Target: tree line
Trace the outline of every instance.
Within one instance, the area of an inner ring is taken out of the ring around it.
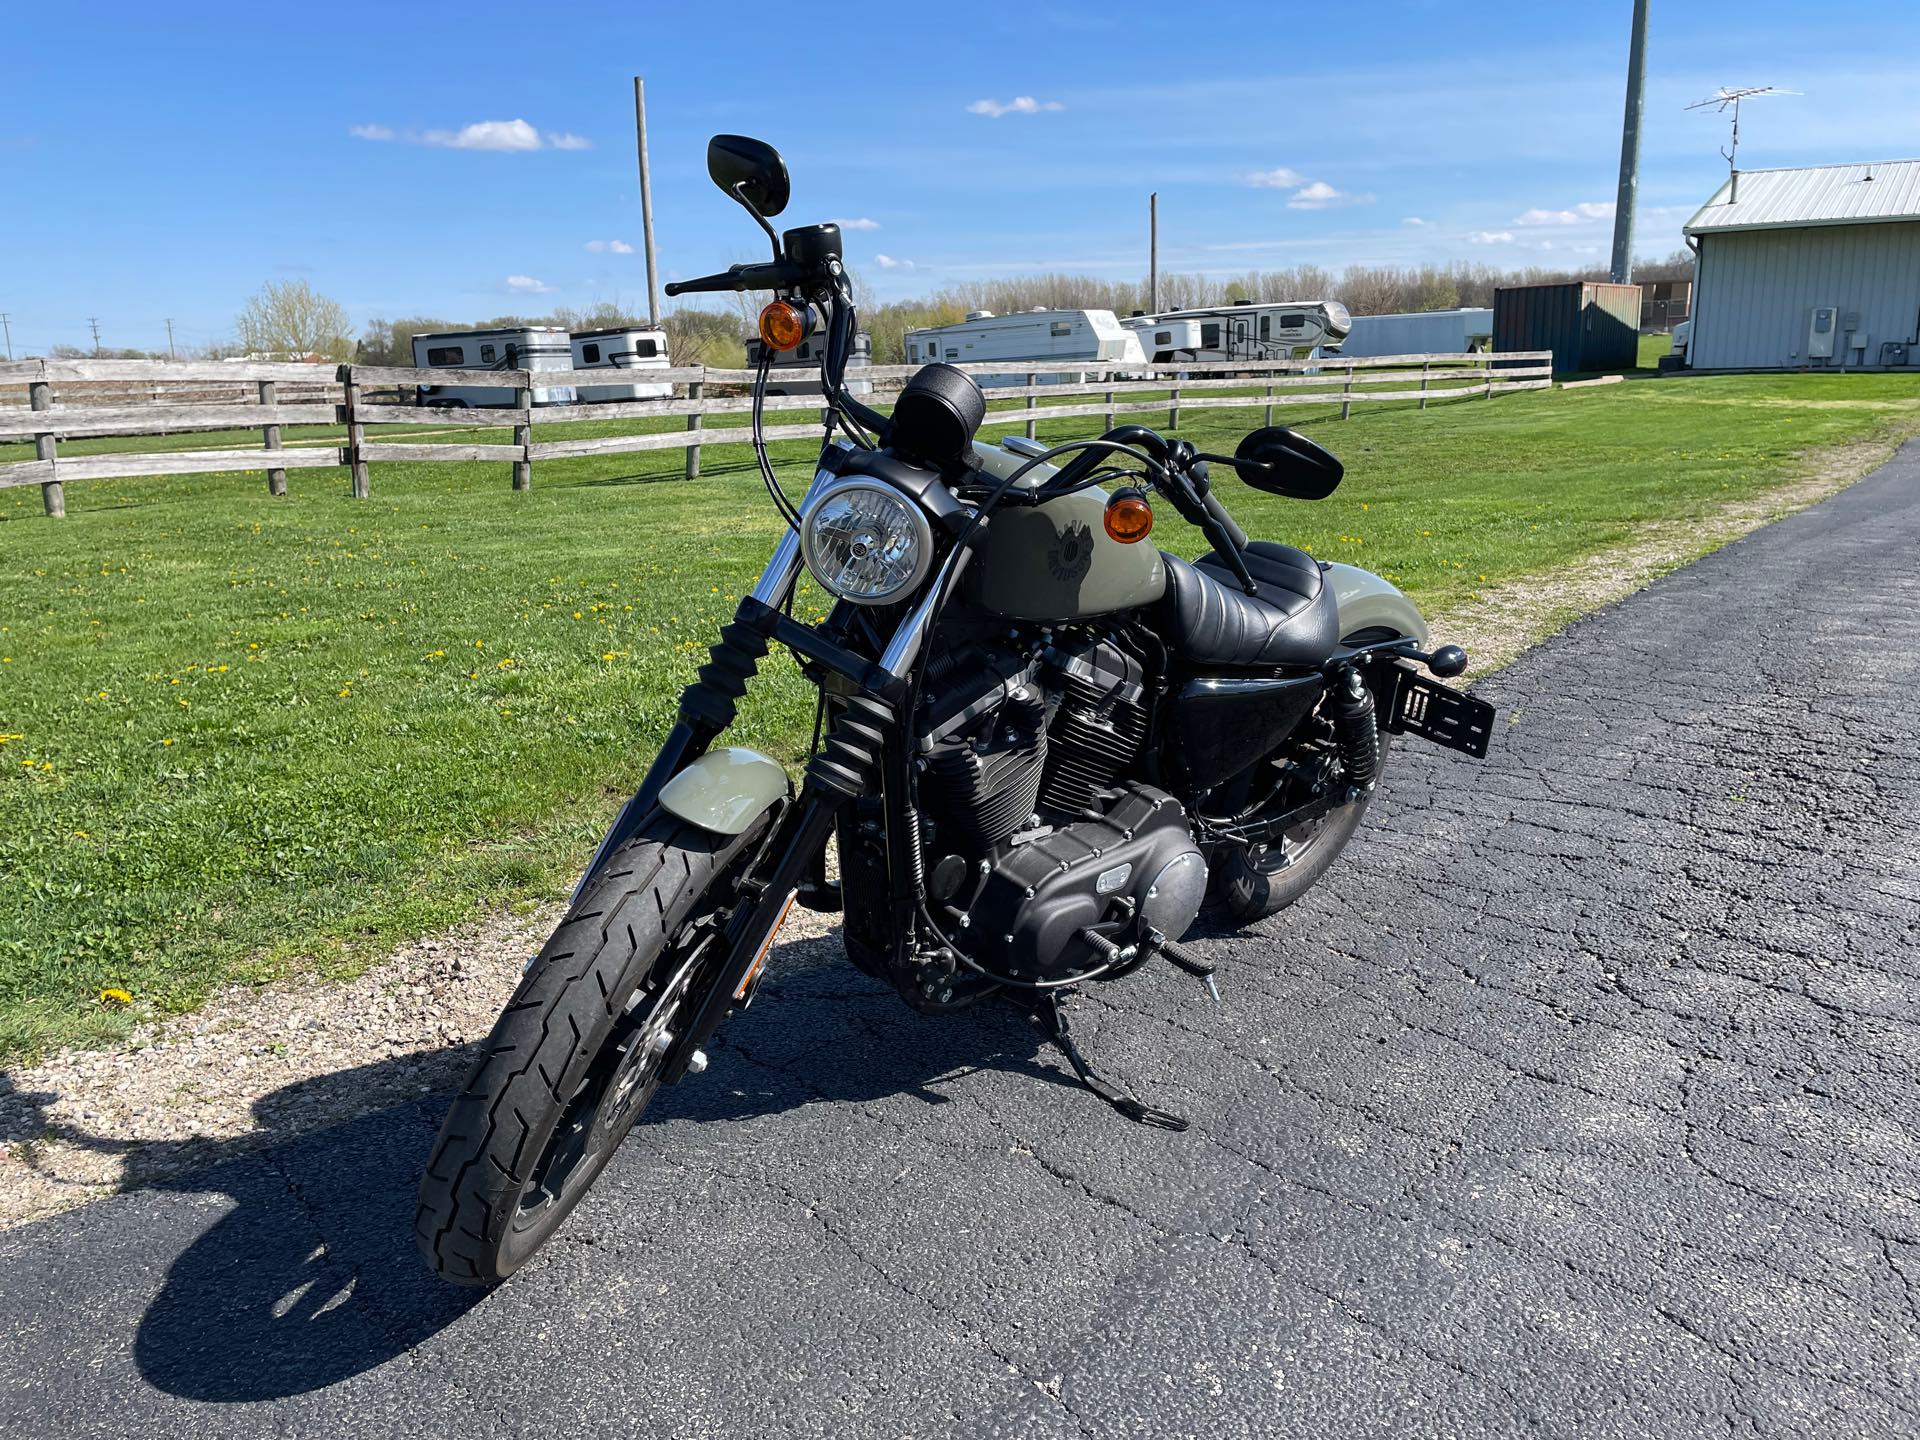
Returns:
[[[1160,276],[1158,309],[1164,311],[1246,302],[1338,300],[1357,316],[1492,305],[1495,290],[1514,286],[1607,279],[1605,267],[1504,269],[1483,263],[1456,262],[1413,266],[1349,266],[1336,273],[1312,264],[1225,277],[1175,273]],[[540,315],[507,313],[470,321],[424,315],[371,319],[356,335],[342,307],[300,281],[264,285],[235,321],[235,340],[198,351],[214,358],[235,354],[351,360],[368,365],[412,366],[414,335],[475,329],[556,326],[571,331],[643,326],[647,320],[615,300],[580,309],[561,306]],[[1107,309],[1124,318],[1150,309],[1147,282],[1057,272],[950,283],[922,297],[880,303],[856,274],[856,301],[875,364],[903,364],[907,331],[958,322],[970,311],[987,310],[1001,314],[1033,309]],[[741,294],[713,309],[683,304],[662,318],[673,362],[737,368],[745,363],[745,340],[753,333],[761,297]],[[1692,278],[1693,254],[1681,248],[1663,259],[1639,258],[1633,271],[1638,284]],[[149,351],[119,350],[99,353],[122,358],[165,358]],[[93,353],[59,345],[55,357]]]

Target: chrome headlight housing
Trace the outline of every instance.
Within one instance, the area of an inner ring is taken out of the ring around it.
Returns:
[[[921,508],[898,489],[876,480],[852,477],[827,488],[807,504],[801,515],[800,545],[809,572],[833,595],[857,604],[885,604],[907,597],[924,581],[934,558],[931,525]]]

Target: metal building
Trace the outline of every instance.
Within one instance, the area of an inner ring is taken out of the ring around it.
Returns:
[[[1910,367],[1920,361],[1920,161],[1736,172],[1683,229],[1698,256],[1688,363],[1695,370],[1878,369]]]
[[[1492,334],[1494,352],[1552,351],[1554,375],[1629,370],[1637,365],[1638,323],[1641,311],[1641,289],[1638,285],[1585,281],[1570,281],[1495,289]]]

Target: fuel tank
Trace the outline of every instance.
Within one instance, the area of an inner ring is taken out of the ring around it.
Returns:
[[[1107,536],[1103,522],[1107,495],[1098,486],[1092,486],[1037,506],[1002,506],[992,516],[986,541],[966,573],[963,586],[967,599],[978,608],[1014,619],[1067,622],[1151,604],[1163,596],[1167,582],[1164,560],[1158,548],[1147,540],[1125,545]]]

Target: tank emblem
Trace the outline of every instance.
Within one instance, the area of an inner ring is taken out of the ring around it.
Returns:
[[[1079,524],[1068,526],[1058,532],[1055,542],[1048,548],[1047,557],[1050,572],[1055,580],[1070,583],[1083,580],[1091,568],[1093,556],[1093,540],[1090,525]]]

